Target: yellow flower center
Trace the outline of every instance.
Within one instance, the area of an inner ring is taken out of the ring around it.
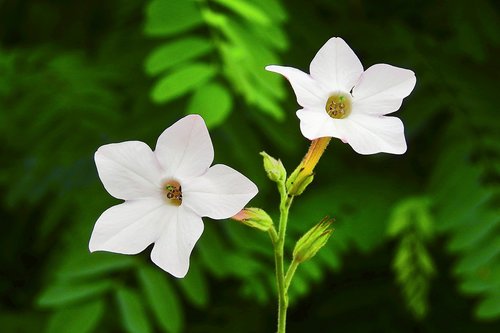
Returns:
[[[325,106],[325,110],[330,117],[336,119],[342,119],[348,117],[351,112],[351,100],[349,96],[341,94],[334,94],[329,97]]]
[[[164,184],[162,188],[165,200],[169,203],[174,205],[179,207],[182,203],[182,190],[181,186],[179,182],[175,180],[169,180],[164,183]]]

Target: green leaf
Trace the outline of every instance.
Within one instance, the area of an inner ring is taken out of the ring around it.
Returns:
[[[480,269],[484,265],[491,261],[500,254],[500,236],[490,238],[484,241],[484,246],[475,248],[467,252],[456,266],[454,270],[457,274],[462,274],[475,271]]]
[[[126,331],[130,333],[145,333],[152,332],[152,330],[144,308],[145,306],[136,292],[123,287],[117,290],[116,295],[118,306],[120,310],[122,318],[122,323]]]
[[[232,274],[234,276],[238,276],[242,278],[247,278],[253,276],[262,271],[262,267],[263,267],[260,263],[256,262],[254,258],[246,254],[239,253],[235,252],[229,252],[226,256],[226,261],[228,273]]]
[[[199,9],[197,6],[196,1],[190,0],[175,1],[163,0],[154,0],[147,6],[146,17],[145,33],[152,36],[168,36],[189,30],[202,24],[203,20]]]
[[[199,307],[203,307],[207,304],[209,296],[209,290],[204,276],[202,271],[198,265],[192,265],[190,268],[188,273],[184,279],[178,279],[179,285],[187,298],[192,304]]]
[[[427,211],[428,201],[424,198],[409,198],[402,201],[395,207],[391,224],[389,228],[391,237],[399,236],[401,239],[397,249],[396,254],[393,260],[393,267],[396,276],[396,280],[402,289],[405,300],[409,309],[416,319],[422,320],[427,315],[428,292],[430,284],[430,280],[435,273],[434,265],[430,256],[425,246],[425,242],[429,239],[433,232],[431,228],[432,223]],[[403,224],[399,220],[407,220]]]
[[[110,289],[112,285],[111,281],[106,280],[102,281],[95,281],[91,283],[86,283],[72,284],[68,283],[52,285],[41,294],[37,300],[37,304],[42,307],[60,306],[92,297],[100,294]]]
[[[413,230],[419,234],[421,238],[431,237],[433,233],[433,222],[429,212],[430,202],[429,198],[425,197],[412,197],[404,199],[394,206],[389,225],[388,232],[389,236],[394,237],[403,234],[409,230]]]
[[[318,262],[314,260],[310,260],[301,264],[301,268],[304,274],[305,275],[306,275],[314,281],[317,282],[321,281],[323,274],[321,267]]]
[[[278,61],[274,51],[268,47],[266,42],[245,25],[233,20],[226,19],[222,19],[216,14],[211,13],[207,18],[226,38],[226,42],[218,44],[223,59],[224,69],[223,73],[231,83],[235,91],[243,95],[245,102],[249,105],[257,107],[258,110],[268,114],[279,120],[283,120],[285,115],[278,102],[279,99],[285,96],[283,81],[278,78],[269,74],[262,70],[267,64]]]
[[[139,280],[148,302],[158,322],[163,329],[173,333],[181,332],[183,327],[183,312],[176,293],[174,289],[167,280],[166,274],[159,270],[147,267],[142,267],[139,271]]]
[[[483,300],[477,308],[475,313],[478,318],[485,319],[490,319],[495,318],[500,316],[500,293],[496,292],[498,293],[491,294]]]
[[[264,258],[269,257],[267,258],[271,259],[273,254],[267,246],[269,241],[268,235],[262,233],[261,237],[248,237],[248,229],[241,225],[235,221],[236,222],[225,224],[225,230],[230,240],[237,245],[240,251],[244,252],[248,252],[258,254]]]
[[[229,273],[230,269],[226,255],[229,251],[217,232],[211,226],[205,226],[204,232],[203,236],[198,243],[199,253],[201,261],[210,272],[215,276],[219,278],[226,277]]]
[[[494,212],[486,211],[482,215],[474,214],[473,218],[471,218],[468,224],[458,227],[449,244],[449,248],[451,251],[466,250],[471,247],[476,246],[490,235],[498,225],[498,214]]]
[[[264,282],[261,278],[257,277],[252,278],[247,280],[242,288],[241,293],[245,296],[251,299],[256,301],[261,304],[265,304],[269,299],[270,294],[271,294],[269,290],[266,290]]]
[[[318,254],[318,259],[322,261],[325,265],[333,270],[337,271],[341,268],[341,263],[339,257],[339,252],[341,251],[335,250],[333,246],[325,246]],[[333,236],[334,240],[331,243],[335,244],[336,239],[335,235]]]
[[[68,332],[75,333],[84,333],[96,331],[96,327],[104,312],[104,303],[102,300],[98,300],[87,303],[80,304],[66,308],[61,308],[50,317],[46,332],[49,333],[64,333]]]
[[[94,277],[131,267],[137,261],[132,257],[108,253],[95,253],[89,256],[87,252],[84,257],[77,259],[71,256],[71,259],[66,265],[62,266],[58,273],[59,277],[64,279],[73,278]]]
[[[213,44],[206,39],[194,37],[191,37],[170,42],[158,48],[148,56],[145,63],[146,71],[149,75],[154,75],[173,67],[183,62],[208,54],[213,48]]]
[[[178,70],[166,76],[156,83],[155,87],[153,88],[152,95],[153,100],[158,103],[164,103],[181,96],[191,90],[195,89],[213,77],[216,73],[216,69],[212,66],[205,64],[198,63],[185,66]]]
[[[257,24],[264,25],[270,25],[271,21],[269,17],[260,9],[249,2],[238,0],[215,0],[216,2],[240,15],[244,18],[248,20]]]
[[[300,268],[295,275],[292,282],[290,285],[290,289],[292,301],[296,297],[307,294],[308,290],[309,292],[310,285],[304,277],[304,275],[301,271]]]
[[[500,262],[498,261],[493,263],[492,267],[484,267],[479,271],[474,274],[469,275],[465,276],[465,281],[460,285],[460,289],[463,293],[476,294],[482,293],[485,294],[496,291],[496,290],[500,290]]]
[[[252,0],[253,4],[260,7],[260,9],[266,13],[269,17],[273,19],[273,21],[284,22],[287,18],[287,14],[280,0]]]
[[[285,114],[281,107],[274,100],[269,97],[262,94],[257,98],[249,102],[249,104],[254,105],[260,108],[260,110],[267,114],[271,116],[275,119],[279,121],[283,121],[285,118]]]
[[[190,100],[187,110],[187,114],[200,114],[205,120],[207,127],[212,128],[222,124],[228,116],[231,111],[232,105],[233,104],[231,96],[225,88],[219,84],[215,83],[211,83],[199,87]]]
[[[286,51],[289,47],[289,43],[285,32],[278,26],[273,25],[271,26],[258,26],[254,25],[252,28],[255,34],[265,43],[270,47],[274,48],[281,51]],[[274,77],[279,78],[278,75]]]

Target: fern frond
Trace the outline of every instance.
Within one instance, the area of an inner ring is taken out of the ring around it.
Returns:
[[[277,61],[277,52],[287,47],[286,37],[281,27],[286,15],[278,0],[260,1],[229,1],[225,0],[195,1],[180,1],[175,3],[165,0],[154,0],[148,5],[145,33],[153,37],[166,37],[170,39],[150,54],[145,63],[147,74],[160,77],[152,90],[152,97],[155,102],[164,103],[188,93],[190,93],[188,113],[197,113],[203,116],[209,128],[222,124],[231,112],[237,96],[242,98],[248,107],[253,106],[277,119],[283,119],[284,114],[277,103],[285,97],[283,82],[276,77],[265,72],[264,66]],[[209,63],[211,68],[210,76],[205,68]]]

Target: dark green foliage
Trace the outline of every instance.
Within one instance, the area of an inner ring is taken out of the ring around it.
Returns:
[[[435,268],[433,263],[426,248],[426,244],[432,237],[434,233],[434,223],[430,215],[429,198],[410,198],[403,201],[394,208],[388,232],[390,236],[400,238],[396,254],[393,263],[393,267],[395,271],[397,280],[401,286],[408,306],[417,319],[423,319],[426,315],[428,310],[427,299],[431,277],[435,274]]]
[[[119,288],[116,294],[116,297],[119,309],[121,313],[121,320],[125,331],[131,333],[147,333],[152,331],[151,326],[146,315],[145,308],[148,306],[144,303],[148,300],[142,297],[135,292],[127,288]]]
[[[233,221],[205,221],[205,232],[193,253],[188,277],[179,281],[153,266],[147,251],[137,257],[88,252],[90,232],[100,213],[119,202],[108,195],[100,183],[91,157],[100,144],[137,139],[153,146],[159,133],[186,113],[202,113],[211,129],[217,162],[235,167],[257,183],[260,192],[250,205],[261,207],[276,218],[277,192],[262,168],[261,150],[281,159],[290,173],[300,161],[309,143],[300,134],[294,111],[299,108],[286,80],[263,69],[266,64],[284,64],[307,70],[311,58],[329,37],[342,36],[360,57],[365,67],[382,62],[413,69],[417,76],[417,86],[396,115],[404,120],[409,148],[405,155],[360,156],[338,140],[333,140],[319,164],[313,182],[291,208],[287,251],[290,258],[295,241],[326,215],[335,217],[334,232],[327,245],[310,261],[300,266],[291,287],[290,331],[387,332],[497,331],[500,312],[500,123],[497,113],[498,50],[500,45],[498,6],[494,1],[356,1],[207,0],[203,1],[98,1],[72,2],[37,0],[0,2],[0,215],[4,228],[0,234],[0,327],[11,332],[105,332],[148,332],[273,331],[275,322],[273,260],[268,236]],[[366,314],[377,314],[378,321],[367,320]],[[393,258],[396,277],[390,272]]]
[[[105,311],[105,305],[103,301],[99,300],[62,308],[53,314],[48,323],[47,332],[59,333],[68,332],[83,333],[96,331],[98,327],[99,322]]]
[[[143,267],[139,271],[139,280],[145,295],[145,300],[151,309],[160,327],[166,331],[173,332],[181,332],[184,318],[179,301],[174,289],[165,275],[162,271],[156,268]]]

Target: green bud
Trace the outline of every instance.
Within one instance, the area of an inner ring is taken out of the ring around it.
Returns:
[[[289,195],[296,196],[301,195],[307,187],[314,179],[314,173],[305,174],[303,168],[299,167],[291,174],[286,183],[286,187]]]
[[[334,229],[330,227],[333,221],[334,220],[327,217],[325,217],[316,225],[300,238],[296,244],[293,252],[293,256],[294,260],[300,263],[304,262],[310,259],[326,244],[332,233]]]
[[[259,208],[246,208],[240,211],[240,212],[231,218],[253,228],[258,229],[262,231],[267,231],[273,226],[273,222],[270,216],[263,210]]]
[[[268,176],[271,180],[275,182],[280,183],[284,182],[286,178],[286,171],[282,163],[279,159],[277,160],[269,155],[265,152],[261,152],[260,155],[263,156],[263,160],[264,168]]]

